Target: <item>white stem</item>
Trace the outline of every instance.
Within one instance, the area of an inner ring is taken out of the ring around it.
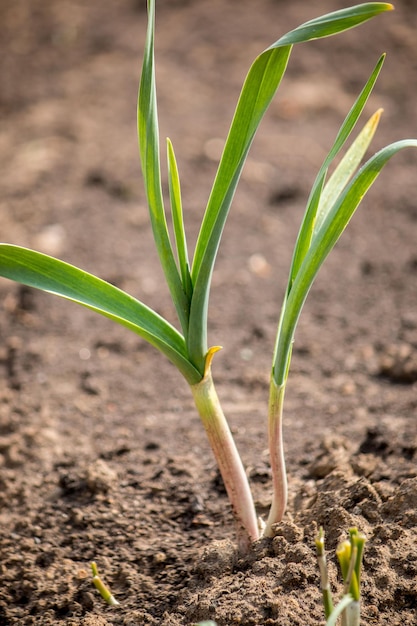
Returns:
[[[220,405],[209,368],[207,368],[205,376],[199,383],[191,386],[192,393],[220,471],[233,511],[237,526],[238,541],[240,550],[246,552],[251,543],[259,538],[258,524],[254,505],[246,474],[229,427]]]
[[[345,609],[342,614],[342,626],[360,626],[360,601],[353,601]]]
[[[271,376],[269,404],[269,416],[268,427],[269,441],[270,461],[272,473],[273,487],[273,494],[271,508],[263,535],[268,537],[273,535],[272,525],[282,520],[287,504],[287,480],[283,445],[282,424],[282,419],[283,405],[285,390],[285,385],[278,386]]]

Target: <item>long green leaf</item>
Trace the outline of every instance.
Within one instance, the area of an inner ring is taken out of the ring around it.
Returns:
[[[324,182],[328,169],[335,158],[340,152],[354,128],[368,100],[382,67],[385,57],[385,53],[380,58],[364,87],[355,102],[345,119],[337,135],[334,143],[323,163],[319,171],[311,191],[306,210],[296,243],[289,275],[288,290],[290,289],[301,264],[310,245],[314,230],[316,228],[317,212],[323,205],[321,198],[321,194]],[[327,189],[327,194],[330,189],[326,185]]]
[[[284,45],[299,43],[330,36],[347,30],[355,27],[383,12],[393,10],[394,6],[390,3],[374,2],[369,2],[333,12],[311,20],[284,35],[277,43]]]
[[[377,128],[383,109],[379,109],[368,121],[351,146],[348,150],[328,181],[325,186],[321,195],[313,231],[315,234],[319,231],[328,213],[359,166],[372,140]]]
[[[203,366],[207,345],[206,331],[209,290],[214,264],[228,212],[250,147],[258,127],[284,75],[293,44],[333,35],[356,26],[382,12],[392,9],[392,5],[385,3],[366,3],[341,11],[337,11],[306,23],[282,37],[266,50],[254,61],[245,80],[225,145],[197,241],[191,274],[194,291],[190,312],[188,346],[190,356],[199,369]]]
[[[192,292],[192,288],[186,238],[184,225],[182,205],[180,181],[178,171],[174,150],[171,141],[167,138],[167,153],[169,184],[169,189],[172,215],[177,254],[182,283],[188,298],[191,300]]]
[[[367,161],[346,187],[327,215],[319,230],[315,236],[300,268],[285,303],[285,308],[281,321],[273,366],[273,376],[277,385],[284,385],[288,371],[288,360],[291,350],[295,329],[304,303],[314,280],[321,266],[343,232],[361,201],[389,159],[402,149],[410,147],[417,147],[417,140],[403,140],[389,145],[380,151]]]
[[[246,157],[259,124],[276,91],[285,71],[291,47],[264,52],[253,64],[244,83],[208,203],[196,246],[192,269],[193,297],[190,312],[190,320],[188,340],[189,353],[192,359],[199,367],[203,364],[207,350],[206,334],[209,287],[215,260],[225,222]]]
[[[187,332],[188,322],[189,302],[178,271],[170,240],[166,219],[161,183],[159,134],[157,110],[154,53],[155,0],[148,0],[148,25],[138,100],[138,135],[142,169],[149,208],[154,238],[161,263],[184,334]]]
[[[103,315],[128,328],[145,339],[164,354],[180,371],[191,385],[200,381],[201,376],[188,360],[184,339],[177,330],[155,312],[120,289],[72,265],[40,253],[22,247],[5,244],[0,244],[0,276],[13,280],[25,285],[57,295],[82,305]]]

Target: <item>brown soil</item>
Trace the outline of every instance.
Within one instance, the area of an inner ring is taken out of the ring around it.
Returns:
[[[284,418],[290,489],[289,509],[273,540],[259,542],[247,558],[237,557],[228,502],[185,383],[163,358],[134,335],[93,314],[55,298],[2,281],[0,328],[0,624],[85,626],[184,625],[211,618],[221,625],[317,625],[323,621],[313,537],[320,524],[327,534],[332,580],[339,594],[333,550],[352,524],[368,535],[363,582],[363,624],[416,625],[417,587],[417,395],[417,196],[416,155],[409,151],[392,160],[322,271],[303,314],[297,336]],[[112,281],[172,318],[172,310],[153,248],[138,161],[135,131],[135,102],[146,23],[145,2],[125,0],[84,3],[73,0],[2,0],[0,10],[1,67],[0,203],[2,239],[54,254]],[[294,48],[288,74],[255,142],[229,219],[213,283],[210,317],[211,342],[226,347],[214,362],[214,375],[252,483],[259,513],[266,514],[271,488],[266,442],[266,408],[271,350],[292,247],[309,188],[346,112],[383,50],[389,55],[367,113],[383,105],[385,112],[374,147],[417,134],[417,3],[403,0],[394,12],[339,37]],[[195,237],[215,169],[219,145],[226,132],[243,77],[255,55],[294,25],[346,3],[261,0],[158,1],[157,54],[161,136],[170,135],[179,158],[190,238]],[[93,559],[121,606],[107,606],[92,586],[88,565]]]

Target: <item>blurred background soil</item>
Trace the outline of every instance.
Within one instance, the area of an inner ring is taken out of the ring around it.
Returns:
[[[364,624],[410,626],[416,624],[417,586],[417,423],[417,155],[407,150],[389,163],[324,267],[310,295],[297,332],[285,410],[285,432],[290,492],[289,510],[274,540],[257,544],[247,559],[234,553],[234,533],[228,502],[185,383],[165,360],[137,336],[73,305],[2,280],[0,284],[0,625],[85,626],[182,625],[213,618],[221,625],[312,626],[323,622],[313,538],[319,524],[327,532],[332,582],[340,594],[332,552],[351,524],[368,535],[363,588]],[[75,0],[2,0],[0,7],[0,193],[1,239],[61,257],[123,288],[175,321],[152,242],[139,165],[136,137],[136,97],[146,25],[145,0],[107,0],[86,3]],[[214,277],[210,313],[210,343],[225,346],[214,362],[214,378],[252,483],[258,511],[265,516],[271,489],[266,437],[266,415],[271,354],[292,248],[311,184],[345,116],[383,51],[387,60],[365,113],[385,108],[373,149],[417,134],[417,2],[398,1],[395,11],[336,38],[295,47],[287,74],[253,145],[225,232]],[[245,74],[255,56],[286,31],[315,16],[347,5],[339,1],[158,0],[156,46],[161,137],[173,140],[179,162],[190,247],[195,241],[223,142]],[[89,564],[93,559],[121,605],[108,607],[92,586]]]

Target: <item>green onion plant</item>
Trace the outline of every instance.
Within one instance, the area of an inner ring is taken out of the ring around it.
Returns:
[[[236,521],[239,547],[244,550],[261,535],[270,537],[275,523],[280,521],[286,508],[287,492],[282,436],[282,410],[296,326],[305,300],[319,269],[341,235],[363,197],[390,158],[405,147],[417,147],[417,140],[403,140],[385,147],[360,166],[378,124],[381,111],[377,111],[364,126],[329,177],[329,170],[335,158],[339,156],[360,117],[383,64],[384,56],[379,59],[344,121],[315,179],[295,245],[278,327],[271,368],[268,421],[269,446],[273,481],[272,504],[268,520],[259,526],[246,474],[215,390],[212,375],[212,359],[219,346],[210,347],[207,342],[208,305],[212,274],[224,227],[248,152],[259,125],[280,84],[294,45],[341,33],[393,8],[389,3],[371,2],[336,11],[305,23],[284,35],[258,56],[251,66],[244,82],[203,217],[192,259],[187,245],[179,175],[173,145],[167,140],[167,154],[170,210],[172,215],[173,237],[167,227],[167,209],[162,190],[161,162],[156,93],[154,49],[155,0],[148,0],[148,23],[137,109],[139,150],[151,224],[156,247],[178,319],[178,328],[135,298],[101,279],[67,263],[19,246],[0,243],[0,275],[18,282],[74,301],[115,321],[141,336],[166,356],[177,368],[189,385],[224,481]]]

